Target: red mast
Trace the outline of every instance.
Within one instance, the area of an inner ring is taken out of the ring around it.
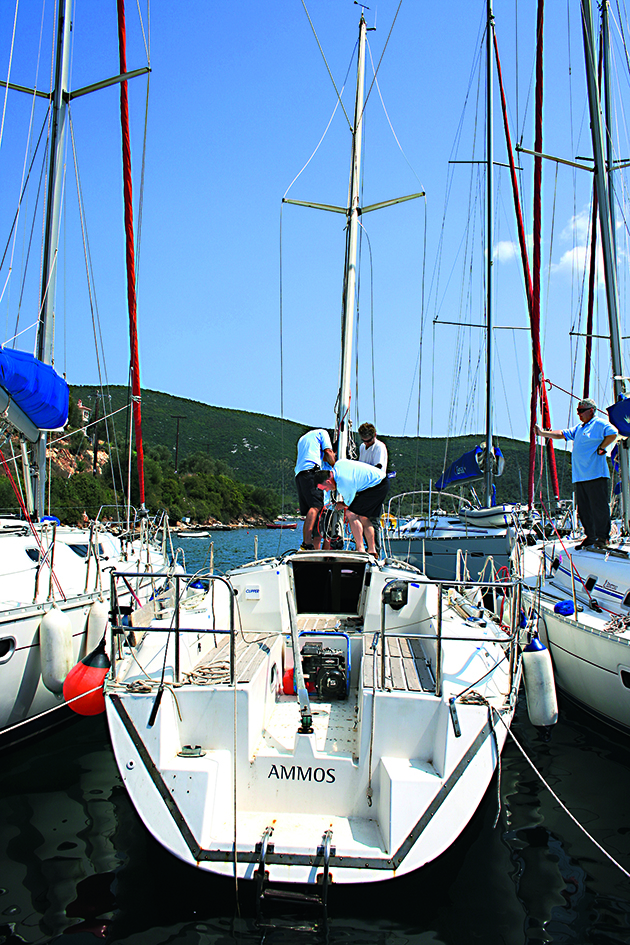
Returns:
[[[145,497],[141,416],[141,396],[137,326],[135,259],[131,165],[127,80],[120,83],[120,99],[123,169],[124,206],[126,246],[127,294],[128,301],[130,344],[130,366],[132,403],[137,459],[140,504],[144,507]],[[120,73],[124,75],[127,71],[126,60],[126,33],[124,0],[117,0]]]
[[[495,35],[494,43],[501,102],[517,226],[532,335],[533,363],[532,404],[533,417],[530,440],[530,470],[528,494],[528,502],[531,508],[533,503],[535,452],[535,438],[533,434],[533,425],[536,421],[536,399],[540,395],[543,425],[550,429],[551,421],[543,372],[540,342],[539,317],[535,319],[533,301],[534,293],[530,268],[514,158],[508,119],[497,40]],[[558,497],[559,493],[553,441],[548,439],[548,449],[554,495]]]

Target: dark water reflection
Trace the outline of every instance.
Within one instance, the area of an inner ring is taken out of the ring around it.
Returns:
[[[439,860],[416,873],[390,882],[360,887],[333,886],[329,899],[330,923],[326,932],[313,921],[299,932],[289,928],[257,929],[252,886],[241,882],[238,914],[233,882],[200,872],[172,858],[149,836],[126,796],[110,750],[104,718],[84,719],[3,757],[0,775],[0,942],[9,944],[72,941],[73,945],[173,943],[330,943],[334,945],[435,945],[569,943],[576,945],[626,945],[630,940],[630,881],[580,831],[545,788],[510,738],[504,753],[500,783],[501,815],[493,830],[497,809],[496,780],[463,835]],[[538,769],[579,821],[625,869],[630,870],[630,743],[565,703],[550,743],[543,743],[528,722],[523,699],[513,731]]]

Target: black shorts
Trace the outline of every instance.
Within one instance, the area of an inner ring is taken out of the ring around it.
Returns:
[[[383,503],[388,493],[389,487],[389,481],[386,476],[381,482],[374,486],[362,491],[357,494],[348,509],[356,514],[370,518],[380,516]]]
[[[299,501],[300,515],[306,515],[311,508],[320,509],[324,507],[324,494],[323,490],[318,489],[313,479],[313,474],[320,467],[316,467],[303,471],[297,474],[295,478]]]

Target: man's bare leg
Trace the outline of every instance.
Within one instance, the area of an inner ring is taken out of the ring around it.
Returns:
[[[362,522],[358,515],[348,510],[346,514],[355,543],[356,549],[358,551],[364,551],[364,534]]]
[[[303,545],[313,544],[315,550],[319,550],[321,542],[320,537],[313,538],[312,532],[320,510],[316,508],[310,508],[308,511],[304,521],[303,530]]]
[[[368,517],[362,516],[360,518],[360,522],[362,526],[362,530],[366,541],[368,553],[377,556],[375,544],[375,530],[373,525]]]

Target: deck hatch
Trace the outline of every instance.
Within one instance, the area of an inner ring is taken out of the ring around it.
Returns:
[[[349,561],[331,556],[302,561],[293,560],[293,568],[296,608],[297,614],[310,613],[321,613],[359,615],[365,572],[365,562]]]

